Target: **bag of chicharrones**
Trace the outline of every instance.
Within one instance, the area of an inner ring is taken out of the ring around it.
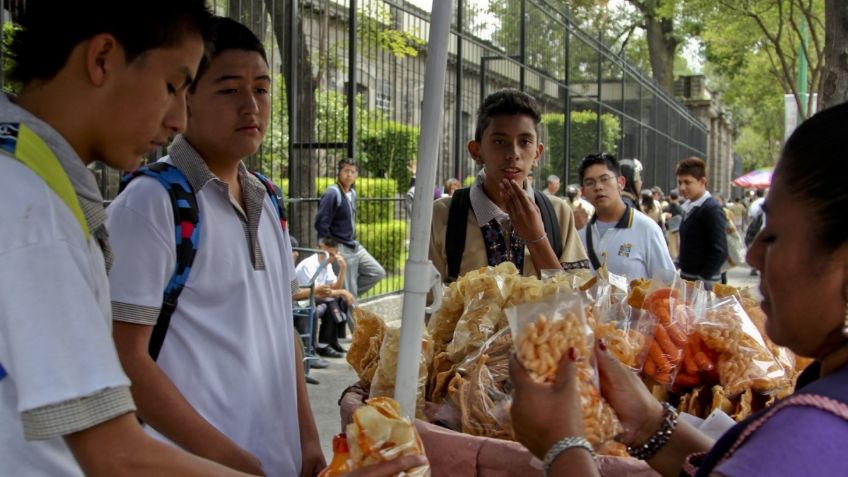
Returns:
[[[518,360],[536,382],[549,383],[555,379],[562,356],[572,347],[579,358],[577,362],[578,391],[581,397],[586,438],[597,448],[614,437],[622,428],[612,409],[600,394],[596,364],[593,353],[594,335],[584,318],[584,301],[577,293],[559,294],[545,300],[519,305],[505,310],[510,325]]]
[[[727,396],[732,397],[739,395],[749,388],[762,394],[772,394],[785,387],[789,378],[785,370],[770,351],[757,328],[748,316],[735,296],[715,300],[707,306],[705,315],[695,322],[694,328],[703,342],[718,354],[716,366],[721,384]]]
[[[512,340],[509,328],[503,328],[484,343],[480,349],[471,354],[461,363],[454,368],[452,377],[447,386],[447,396],[434,416],[436,421],[449,428],[470,435],[503,439],[513,439],[510,411],[512,399],[512,389],[509,379],[509,358],[512,353]]]
[[[372,381],[369,395],[371,398],[378,397],[394,397],[396,374],[400,347],[401,321],[394,321],[387,324],[384,338],[380,347],[379,362]],[[417,396],[416,417],[424,418],[425,389],[427,382],[427,371],[433,358],[433,345],[428,333],[424,330],[422,340],[421,355],[419,365],[419,374]]]
[[[597,300],[592,310],[595,315],[595,324],[593,328],[596,339],[603,340],[610,352],[621,362],[637,372],[641,371],[648,354],[650,345],[653,339],[657,322],[656,318],[649,313],[631,307],[626,300],[626,293],[619,292],[618,289],[603,281],[599,281],[597,285]]]

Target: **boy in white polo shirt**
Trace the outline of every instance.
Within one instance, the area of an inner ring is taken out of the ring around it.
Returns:
[[[112,341],[107,270],[111,259],[102,200],[97,185],[86,165],[97,159],[112,167],[126,169],[185,126],[185,94],[199,63],[211,16],[202,0],[129,2],[95,0],[84,2],[52,2],[28,1],[12,45],[13,75],[23,86],[16,99],[0,95],[0,301],[0,474],[7,476],[55,476],[238,475],[232,471],[153,440],[144,433],[134,415],[135,406]]]
[[[646,215],[632,208],[623,201],[621,194],[624,187],[624,179],[621,175],[618,163],[614,156],[604,153],[588,155],[584,158],[579,167],[579,175],[584,195],[595,208],[595,212],[587,225],[579,231],[581,240],[586,248],[593,270],[597,270],[601,265],[605,253],[609,272],[632,279],[650,278],[664,271],[674,272],[675,269],[661,230],[657,224]]]
[[[152,331],[160,314],[164,290],[177,261],[174,215],[168,192],[157,180],[143,175],[132,181],[110,206],[108,223],[117,260],[110,276],[114,314],[114,337],[120,358],[133,383],[132,392],[149,433],[238,470],[277,476],[314,475],[325,465],[303,378],[302,363],[295,348],[291,294],[294,271],[289,234],[263,184],[246,170],[242,160],[258,150],[269,122],[271,80],[263,45],[248,28],[230,19],[215,18],[215,37],[188,95],[188,126],[184,135],[177,136],[163,161],[178,168],[194,191],[201,225],[196,256],[156,361],[147,353]]]

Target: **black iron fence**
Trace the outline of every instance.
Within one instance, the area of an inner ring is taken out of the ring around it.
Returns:
[[[320,193],[333,181],[337,161],[350,156],[360,163],[358,237],[390,273],[371,294],[395,291],[401,284],[409,231],[404,196],[411,182],[419,132],[429,25],[428,0],[208,0],[217,14],[230,16],[251,27],[265,44],[274,75],[273,115],[262,149],[247,162],[280,184],[287,194],[291,230],[302,246],[316,246],[314,218]],[[503,87],[521,88],[535,96],[543,107],[542,139],[547,149],[534,176],[538,187],[550,173],[563,177],[563,183],[576,183],[576,164],[586,154],[599,151],[612,152],[621,158],[639,158],[645,167],[642,175],[645,186],[673,187],[675,162],[690,155],[706,157],[706,127],[650,78],[572,22],[559,0],[453,0],[454,14],[450,44],[442,130],[437,169],[437,185],[452,177],[467,183],[477,171],[464,147],[473,134],[476,109],[485,95]],[[119,175],[95,166],[105,198],[117,193]],[[26,2],[22,0],[2,0],[4,22],[13,20]]]

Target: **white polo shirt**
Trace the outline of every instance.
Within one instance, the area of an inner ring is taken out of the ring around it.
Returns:
[[[318,253],[314,254],[301,261],[297,266],[295,270],[297,280],[299,285],[303,286],[308,284],[320,266],[320,263],[324,256]],[[315,285],[333,285],[337,281],[337,277],[331,265],[327,264],[320,272],[315,281]]]
[[[0,93],[0,119],[2,129],[0,164],[0,361],[6,375],[0,379],[0,471],[3,476],[83,476],[82,471],[61,436],[89,428],[134,410],[128,379],[121,368],[111,336],[111,318],[105,256],[100,244],[105,245],[102,202],[93,176],[70,146],[55,130],[12,103]],[[38,175],[9,155],[16,148],[17,136],[11,125],[23,123],[45,141],[70,179],[91,235],[87,241],[81,226],[66,204]]]
[[[613,226],[601,234],[597,224],[597,215],[593,216],[588,225],[578,232],[583,243],[589,254],[589,240],[587,240],[587,232],[592,234],[591,244],[599,261],[602,263],[604,259],[602,255],[606,253],[608,270],[614,274],[624,276],[629,279],[650,278],[665,270],[674,272],[675,268],[671,258],[661,229],[650,217],[628,206],[622,218]]]
[[[268,475],[298,475],[302,466],[297,403],[291,289],[294,273],[289,234],[281,228],[276,209],[262,184],[241,165],[239,173],[246,209],[231,201],[226,184],[214,176],[186,139],[178,135],[164,160],[178,166],[195,189],[201,224],[198,252],[173,316],[157,362],[195,410],[237,444],[258,457]],[[154,179],[142,176],[132,181],[106,211],[116,262],[110,274],[114,320],[150,325],[156,324],[164,289],[176,264],[174,217],[170,200],[164,187]],[[149,434],[166,439],[148,427]]]

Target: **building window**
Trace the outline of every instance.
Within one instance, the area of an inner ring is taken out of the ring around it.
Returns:
[[[387,82],[381,82],[377,91],[375,99],[375,108],[385,111],[390,111],[392,108],[392,93],[391,84]]]

